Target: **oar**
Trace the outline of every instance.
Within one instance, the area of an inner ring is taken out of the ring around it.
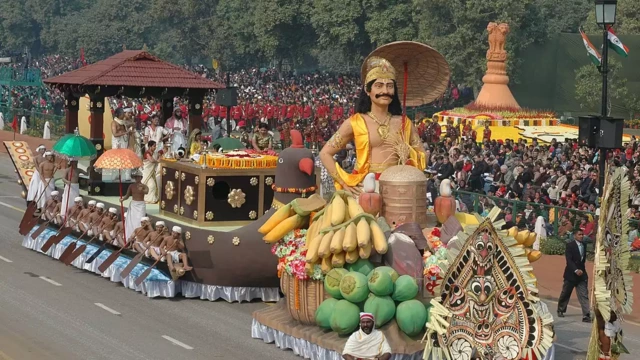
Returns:
[[[80,239],[89,231],[90,227],[82,233],[78,238],[79,239]],[[59,260],[63,261],[65,256],[66,248],[64,253],[60,256]]]
[[[118,258],[120,254],[124,249],[129,247],[135,240],[135,233],[134,231],[134,235],[131,240],[117,251],[112,253],[98,268],[98,269],[101,273],[106,271]]]
[[[135,267],[142,259],[144,255],[144,252],[137,254],[130,262],[120,274],[121,278],[124,278],[128,276]]]
[[[64,258],[60,256],[60,260],[66,265],[69,265],[78,257],[82,254],[83,254],[89,244],[91,244],[94,240],[98,238],[98,234],[96,234],[86,243],[82,245],[74,251],[69,254]]]
[[[67,228],[62,229],[61,231],[54,235],[50,237],[48,241],[41,247],[40,251],[44,252],[45,253],[54,245],[56,245],[72,232],[72,228],[67,227]]]
[[[152,266],[146,269],[135,281],[135,285],[138,286],[149,276],[152,270],[162,258],[164,256],[164,257],[169,256],[169,252],[174,250],[177,246],[177,240],[174,246],[170,249],[172,250],[167,250],[165,254],[163,256],[161,253],[159,258],[154,262]]]
[[[77,242],[80,240],[82,236],[78,238],[73,242],[69,244],[62,254],[59,259],[64,262],[64,258],[65,259],[75,250]],[[103,212],[103,213],[96,221],[101,221],[101,220],[107,212]],[[95,222],[95,221],[89,224],[89,228],[92,227]],[[85,234],[88,230],[88,228],[85,232]]]
[[[51,221],[52,220],[48,220],[41,224],[39,228],[31,234],[31,238],[35,240],[36,240],[38,236],[42,234],[47,227]]]

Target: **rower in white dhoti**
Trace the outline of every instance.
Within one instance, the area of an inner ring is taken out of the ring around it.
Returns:
[[[129,205],[125,221],[125,236],[127,237],[134,233],[132,232],[140,226],[142,218],[146,216],[146,204],[144,199],[149,190],[147,186],[142,183],[142,173],[136,170],[132,175],[136,183],[130,185],[125,196],[121,199],[121,203],[131,197],[132,199]]]
[[[169,132],[171,136],[170,140],[171,144],[171,149],[173,153],[177,153],[179,147],[186,148],[187,144],[187,140],[186,136],[187,132],[187,122],[183,117],[181,109],[177,106],[174,110],[174,115],[168,119],[165,124],[165,129]]]
[[[69,162],[69,166],[66,170],[63,179],[65,186],[63,193],[61,209],[61,217],[64,219],[69,209],[74,206],[74,199],[79,196],[79,175],[82,174],[87,175],[87,172],[78,168],[78,162],[74,160]]]
[[[29,184],[27,196],[26,201],[30,202],[38,200],[36,196],[41,188],[43,187],[42,180],[39,170],[39,165],[46,160],[44,154],[46,151],[46,147],[43,145],[41,145],[36,148],[34,158],[34,162],[35,166],[34,170],[33,175]]]

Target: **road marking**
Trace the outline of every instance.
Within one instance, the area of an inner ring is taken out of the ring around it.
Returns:
[[[8,263],[12,263],[13,261],[5,257],[1,256],[0,255],[0,260],[4,261]]]
[[[109,312],[115,315],[121,315],[121,313],[117,312],[118,311],[112,309],[108,307],[103,304],[99,303],[93,303],[97,306],[108,312]]]
[[[39,278],[55,286],[61,286],[63,285],[55,281],[43,276],[39,276]]]
[[[180,346],[188,350],[193,350],[194,348],[173,338],[166,335],[163,335],[162,337],[167,340],[171,342],[176,345]]]
[[[0,202],[0,206],[1,205],[14,210],[19,212],[23,213],[26,211],[23,209],[21,209],[12,205],[2,202]]]
[[[586,351],[582,350],[569,346],[561,344],[557,342],[554,343],[554,344],[560,347],[571,351],[577,353],[582,353]]]

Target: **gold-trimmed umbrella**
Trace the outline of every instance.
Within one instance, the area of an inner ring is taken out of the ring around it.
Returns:
[[[449,84],[450,74],[449,66],[443,55],[429,46],[421,43],[409,41],[398,41],[381,46],[369,54],[368,58],[375,56],[388,60],[396,70],[398,75],[396,81],[399,93],[399,97],[402,101],[405,91],[405,76],[408,80],[406,86],[406,102],[404,106],[412,107],[430,103],[439,98],[446,90]],[[367,62],[365,59],[361,70],[362,80],[366,78],[366,66]]]

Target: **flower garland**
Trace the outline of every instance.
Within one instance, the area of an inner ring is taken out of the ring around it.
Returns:
[[[277,267],[279,277],[285,272],[298,280],[317,280],[321,281],[325,278],[322,273],[320,265],[316,264],[313,268],[313,273],[308,274],[305,268],[306,264],[306,234],[307,230],[301,229],[290,231],[285,237],[274,244],[271,249],[272,254],[276,255],[279,259]]]
[[[306,193],[314,192],[319,188],[315,185],[305,188],[293,188],[277,187],[276,184],[272,184],[272,189],[274,192],[283,193],[292,193],[303,194],[303,198]]]
[[[427,239],[428,245],[431,251],[425,251],[423,255],[424,266],[425,286],[426,290],[433,296],[435,296],[435,289],[440,281],[442,280],[442,268],[449,264],[448,263],[447,249],[446,248],[439,238],[441,234],[439,228],[434,228],[431,233],[427,235]]]

